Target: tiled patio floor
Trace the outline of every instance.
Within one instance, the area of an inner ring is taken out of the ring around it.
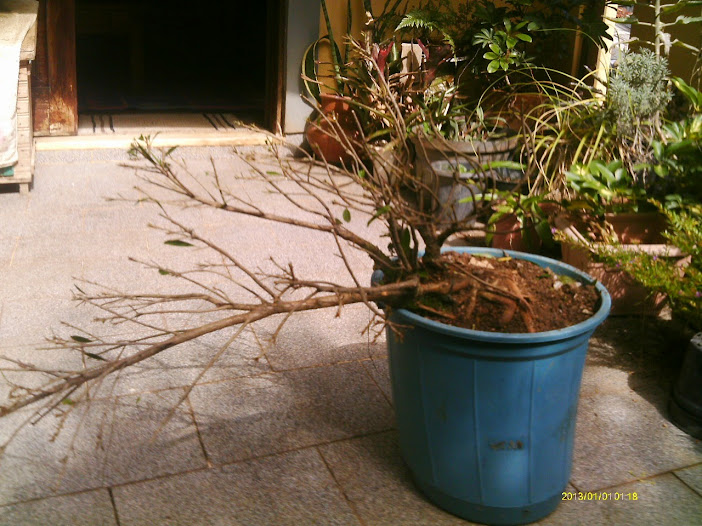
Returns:
[[[265,356],[252,337],[235,343],[200,383],[154,441],[153,432],[218,343],[215,337],[168,351],[124,374],[109,396],[93,404],[89,420],[76,410],[56,440],[50,441],[57,422],[47,416],[14,440],[0,464],[0,526],[153,525],[457,525],[469,524],[429,504],[416,490],[399,456],[383,342],[372,344],[360,333],[369,316],[363,308],[347,308],[340,319],[331,312],[308,313],[293,319]],[[103,199],[129,193],[137,181],[132,170],[118,166],[123,154],[97,151],[39,152],[34,189],[27,195],[0,192],[0,353],[47,364],[52,359],[37,345],[62,322],[87,323],[93,314],[70,304],[70,291],[74,276],[136,289],[168,287],[162,276],[126,261],[128,256],[184,263],[191,254],[176,247],[165,247],[160,234],[145,227],[156,216],[152,207]],[[666,405],[671,380],[680,357],[664,321],[618,318],[607,321],[592,340],[579,406],[572,490],[638,493],[638,501],[564,502],[541,525],[667,525],[702,524],[702,445],[667,421]],[[194,210],[187,217],[199,231],[227,241],[252,262],[266,255],[265,247],[275,246],[280,262],[293,257],[299,270],[333,276],[341,271],[322,241],[311,234]],[[222,177],[242,168],[225,149],[183,151],[191,168],[207,170],[211,153]],[[254,181],[241,183],[249,195],[269,198]],[[370,264],[358,258],[359,271],[370,273]],[[8,387],[0,378],[0,398],[7,395]],[[0,421],[0,439],[9,427]]]

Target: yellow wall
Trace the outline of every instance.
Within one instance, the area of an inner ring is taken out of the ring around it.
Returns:
[[[343,36],[346,32],[348,22],[347,5],[347,0],[326,0],[327,6],[334,36],[339,47],[343,50]],[[359,37],[366,20],[363,0],[351,0],[351,10],[352,34]],[[331,64],[331,55],[329,49],[325,46],[320,49],[320,62],[327,64]],[[372,0],[373,13],[377,16],[381,13],[386,0]],[[320,36],[327,35],[327,30],[326,23],[320,6]],[[331,66],[326,67],[322,66],[319,70],[328,77],[331,70]],[[421,0],[411,0],[408,5],[411,7],[419,4]],[[330,78],[326,78],[325,83],[330,86],[332,82]],[[453,3],[466,0],[451,0]]]
[[[327,4],[333,29],[335,36],[339,36],[345,33],[346,31],[348,17],[346,8],[347,4],[347,0],[327,0]],[[362,0],[351,0],[352,14],[352,26],[354,35],[359,35],[362,29],[362,26],[365,21],[365,17]],[[376,15],[381,13],[386,0],[372,0],[372,7]],[[323,16],[320,16],[320,35],[326,34],[326,26]],[[420,0],[413,0],[408,4],[411,6],[418,4]],[[460,0],[452,0],[451,3],[456,3]]]

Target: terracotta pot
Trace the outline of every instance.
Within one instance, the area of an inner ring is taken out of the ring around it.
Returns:
[[[351,106],[341,97],[335,95],[323,94],[320,107],[321,114],[314,119],[308,121],[305,130],[305,137],[314,154],[331,164],[348,164],[352,161],[353,157],[344,144],[335,138],[335,134],[344,135],[352,141],[358,140],[360,136]]]
[[[516,215],[510,214],[495,222],[495,230],[490,243],[491,247],[499,249],[532,253],[537,252],[540,245],[540,240],[533,226],[527,226],[523,228]],[[534,246],[536,242],[537,246]]]
[[[498,220],[495,224],[495,231],[491,241],[490,246],[494,248],[531,253],[540,253],[543,246],[543,242],[536,230],[533,224],[522,225],[516,215],[510,214]],[[540,203],[539,206],[544,212],[550,215],[556,213],[559,207],[554,203]]]
[[[498,117],[503,120],[505,126],[517,132],[521,131],[523,119],[529,114],[537,116],[538,107],[547,103],[549,98],[544,95],[537,93],[509,93],[498,90],[492,96],[487,98],[485,104],[488,108],[487,115],[494,117]]]
[[[665,243],[665,239],[662,234],[665,230],[667,226],[667,220],[665,216],[658,212],[647,212],[643,213],[629,213],[605,214],[605,219],[613,228],[620,242],[624,244],[660,244]]]

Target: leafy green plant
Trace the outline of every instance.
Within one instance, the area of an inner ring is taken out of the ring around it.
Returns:
[[[486,71],[491,74],[500,70],[507,71],[511,68],[528,64],[525,52],[522,48],[524,44],[532,42],[532,38],[527,32],[538,27],[537,22],[524,20],[525,14],[522,9],[516,9],[516,2],[507,2],[510,6],[495,11],[490,2],[484,0],[475,5],[471,2],[452,4],[444,2],[429,1],[420,8],[408,12],[397,27],[398,32],[412,30],[413,36],[427,42],[438,36],[439,41],[450,46],[454,56],[454,62],[461,67],[461,76],[468,77],[467,71],[472,71],[472,76]],[[484,63],[474,62],[477,57],[484,58]],[[495,23],[495,16],[500,16],[499,23]]]
[[[334,36],[333,28],[330,19],[326,0],[320,0],[326,27],[327,33],[312,43],[304,53],[302,63],[302,81],[310,98],[321,104],[321,87],[324,83],[324,77],[320,70],[320,61],[319,54],[321,47],[325,44],[329,45],[331,53],[332,77],[336,93],[343,94],[344,90],[344,84],[343,80],[345,59],[342,55]],[[351,19],[350,12],[350,0],[348,0],[347,7],[349,13],[347,31],[350,30]]]
[[[667,122],[663,125],[661,136],[652,142],[653,160],[645,167],[656,175],[657,179],[653,186],[657,197],[662,200],[667,208],[702,209],[702,92],[689,85],[681,78],[673,78],[672,81],[680,93],[687,98],[688,108],[681,119]]]
[[[668,217],[669,228],[664,234],[670,244],[678,248],[688,256],[688,263],[682,267],[676,259],[653,255],[644,252],[624,250],[616,247],[601,247],[598,251],[598,256],[611,265],[627,272],[637,281],[654,291],[666,294],[672,308],[675,313],[697,331],[702,330],[702,216],[686,212],[672,212],[659,205],[660,210]]]
[[[474,37],[473,42],[484,49],[490,49],[482,57],[489,61],[486,68],[488,73],[493,73],[501,69],[505,72],[517,66],[531,66],[530,60],[526,56],[525,51],[520,49],[518,45],[523,42],[532,43],[532,37],[521,30],[537,29],[535,22],[522,21],[514,25],[509,19],[505,18],[500,29],[490,28],[484,28]]]
[[[447,8],[445,4],[430,2],[420,8],[408,11],[394,30],[398,32],[409,30],[419,34],[418,38],[424,38],[427,42],[431,37],[431,33],[436,33],[440,35],[442,40],[449,44],[455,53],[456,46],[453,34],[454,12]]]
[[[487,221],[486,243],[490,244],[498,232],[500,221],[512,216],[518,224],[526,245],[530,250],[537,250],[541,244],[547,250],[553,249],[555,245],[551,223],[551,218],[555,209],[559,208],[560,204],[543,195],[526,195],[516,192],[498,192],[495,197],[496,203],[493,207],[493,213]]]
[[[566,174],[568,183],[575,195],[573,199],[565,201],[570,210],[583,209],[588,215],[602,216],[608,212],[636,211],[645,202],[646,192],[644,188],[638,184],[624,166],[621,160],[614,161],[607,163],[597,159],[585,164],[575,164]]]

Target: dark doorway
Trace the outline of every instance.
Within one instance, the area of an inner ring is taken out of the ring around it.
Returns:
[[[182,112],[225,111],[234,113],[241,119],[263,124],[266,111],[266,90],[278,80],[270,78],[272,69],[266,65],[276,61],[270,32],[278,30],[270,7],[279,3],[262,0],[251,2],[236,1],[199,3],[191,0],[76,0],[76,44],[78,103],[79,112],[92,112],[177,111]]]

